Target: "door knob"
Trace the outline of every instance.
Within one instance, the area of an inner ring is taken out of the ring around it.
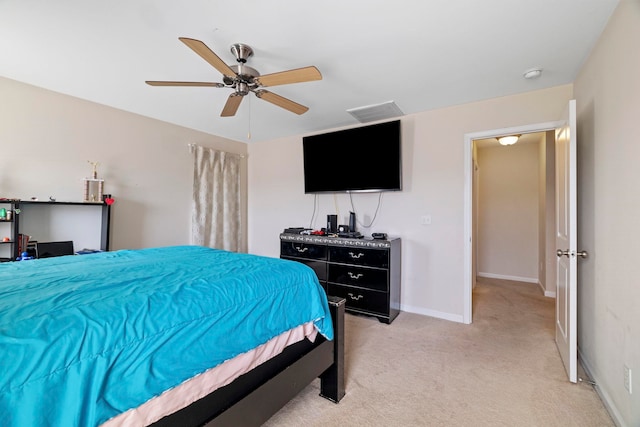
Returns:
[[[576,255],[584,259],[588,257],[588,252],[586,251],[580,251],[576,253]]]
[[[558,249],[556,252],[557,257],[562,257],[563,255],[569,257],[573,257],[577,256],[582,258],[584,259],[588,257],[588,252],[586,251],[573,252],[569,250],[564,250]]]

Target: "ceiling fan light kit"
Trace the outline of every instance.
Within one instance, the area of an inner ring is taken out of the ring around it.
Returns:
[[[268,74],[263,76],[255,69],[246,65],[247,60],[254,54],[253,50],[250,46],[240,43],[233,44],[230,49],[238,64],[229,66],[205,44],[201,41],[180,36],[180,40],[222,74],[222,83],[214,82],[151,81],[145,81],[150,86],[191,86],[225,88],[229,88],[234,90],[227,100],[221,114],[222,117],[230,117],[235,115],[244,96],[252,92],[260,99],[299,115],[305,113],[310,108],[261,88],[266,87],[318,80],[322,80],[322,75],[315,66],[306,67]]]

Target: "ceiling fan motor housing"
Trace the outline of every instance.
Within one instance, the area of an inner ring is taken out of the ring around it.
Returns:
[[[224,76],[223,79],[224,83],[233,88],[243,95],[246,95],[249,91],[258,87],[258,82],[254,79],[261,74],[253,68],[240,63],[241,64],[229,66],[236,74],[236,76]]]

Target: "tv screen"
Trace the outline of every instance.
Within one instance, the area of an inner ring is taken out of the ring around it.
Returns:
[[[400,120],[303,137],[303,152],[305,193],[397,191],[402,189],[401,141]]]

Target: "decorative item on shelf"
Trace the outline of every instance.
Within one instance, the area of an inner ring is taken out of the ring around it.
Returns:
[[[6,208],[0,208],[0,220],[6,220],[7,212]]]
[[[18,234],[18,253],[21,253],[26,252],[31,236],[24,234]]]
[[[110,205],[111,205],[114,203],[115,199],[113,199],[111,194],[104,194],[103,196],[103,200],[105,204]]]
[[[93,179],[97,179],[97,167],[99,163],[100,162],[94,162],[88,161],[88,163],[92,165],[92,177]]]
[[[29,255],[28,252],[25,251],[20,253],[22,254],[17,258],[15,259],[18,261],[30,260],[34,259],[34,257]]]
[[[88,161],[92,166],[92,178],[84,178],[84,193],[83,202],[103,202],[104,180],[97,178],[97,170],[98,162],[94,162]]]

